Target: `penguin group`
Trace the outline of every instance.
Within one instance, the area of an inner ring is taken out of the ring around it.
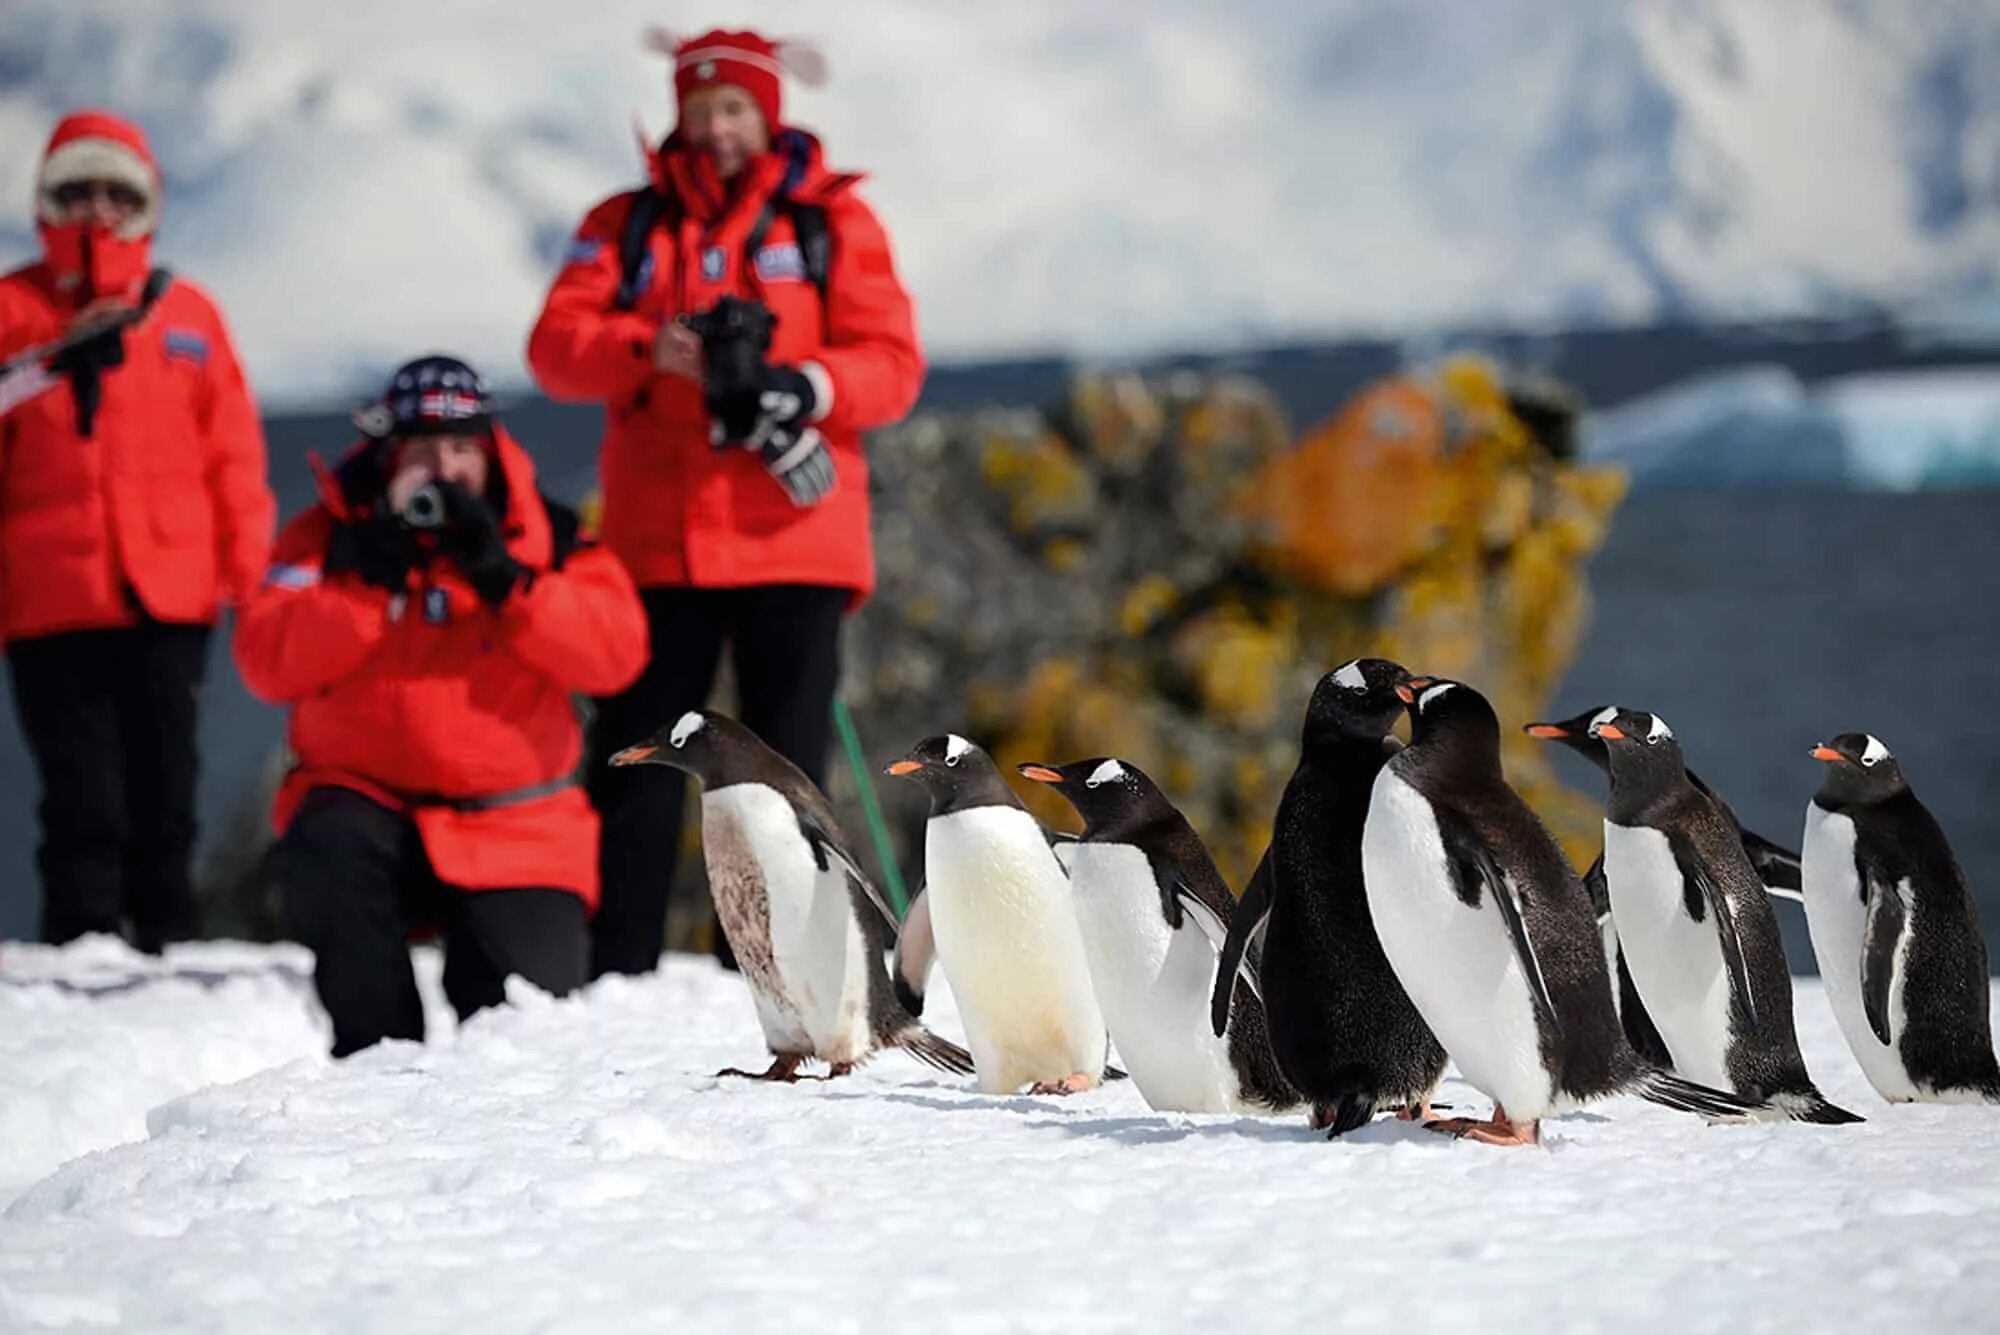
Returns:
[[[1974,900],[1945,836],[1879,738],[1842,733],[1810,751],[1828,769],[1807,810],[1801,855],[1743,828],[1727,804],[1687,767],[1679,739],[1659,715],[1612,705],[1524,729],[1591,759],[1608,777],[1603,854],[1582,875],[1501,770],[1501,720],[1476,687],[1371,657],[1347,662],[1320,678],[1305,709],[1298,761],[1274,814],[1270,844],[1238,899],[1174,802],[1137,764],[1112,756],[1018,766],[1019,778],[1055,789],[1082,818],[1080,836],[1043,827],[986,750],[956,733],[925,738],[883,771],[924,791],[923,887],[901,917],[859,865],[820,789],[747,729],[717,711],[693,710],[611,762],[671,764],[701,781],[702,848],[720,923],[744,972],[772,1063],[717,1074],[789,1081],[816,1062],[834,1079],[889,1047],[996,1094],[1074,1095],[1123,1075],[1156,1111],[1303,1116],[1334,1138],[1386,1115],[1496,1146],[1538,1144],[1542,1120],[1621,1093],[1715,1121],[1858,1122],[1816,1088],[1800,1052],[1775,898],[1802,903],[1830,1007],[1867,1080],[1886,1101],[2000,1102],[1989,1020],[1987,963]],[[920,1019],[931,969],[941,969],[957,1002],[965,1047],[931,1032]],[[1487,1117],[1448,1116],[1431,1101],[1449,1066],[1493,1103]]]

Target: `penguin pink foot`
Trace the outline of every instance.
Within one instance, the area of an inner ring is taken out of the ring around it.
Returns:
[[[754,1073],[737,1068],[726,1068],[715,1073],[715,1078],[735,1077],[759,1081],[771,1081],[794,1083],[800,1079],[799,1068],[804,1062],[804,1056],[775,1056],[770,1067],[762,1073]]]
[[[1029,1093],[1036,1095],[1051,1095],[1064,1096],[1084,1092],[1094,1087],[1095,1082],[1091,1076],[1078,1071],[1058,1081],[1039,1081],[1030,1086]]]
[[[1434,1111],[1427,1100],[1417,1105],[1406,1105],[1396,1111],[1395,1118],[1399,1121],[1415,1121],[1431,1126],[1442,1120],[1439,1114]]]
[[[1501,1146],[1524,1146],[1541,1144],[1539,1119],[1516,1122],[1509,1118],[1502,1107],[1496,1104],[1492,1117],[1485,1121],[1469,1118],[1434,1119],[1424,1122],[1427,1129],[1458,1138],[1470,1139],[1479,1143]]]

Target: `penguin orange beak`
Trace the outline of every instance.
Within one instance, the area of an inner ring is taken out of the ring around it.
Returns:
[[[1841,753],[1822,744],[1817,746],[1809,753],[1813,758],[1826,762],[1836,762],[1846,759]]]
[[[1593,726],[1592,733],[1601,738],[1611,740],[1623,740],[1627,738],[1627,734],[1610,722]]]
[[[648,743],[631,746],[623,749],[612,756],[608,763],[612,766],[625,766],[642,763],[657,754],[659,749],[656,745]]]
[[[1525,726],[1524,731],[1527,735],[1540,739],[1551,740],[1566,739],[1569,735],[1568,730],[1559,725],[1547,723],[1533,723]]]
[[[1035,763],[1021,764],[1017,770],[1023,777],[1046,784],[1061,784],[1064,780],[1064,776],[1054,768]]]
[[[886,767],[885,773],[891,776],[906,776],[925,768],[922,762],[907,758],[893,763]]]

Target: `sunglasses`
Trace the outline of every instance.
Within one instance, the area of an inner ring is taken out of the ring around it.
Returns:
[[[74,181],[57,186],[52,193],[56,204],[65,209],[73,209],[99,199],[105,200],[115,207],[127,211],[138,211],[146,205],[146,195],[126,184],[110,181]]]

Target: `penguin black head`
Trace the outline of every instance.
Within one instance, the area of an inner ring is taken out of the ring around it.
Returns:
[[[1378,741],[1388,736],[1404,706],[1395,689],[1411,677],[1402,665],[1382,658],[1363,658],[1350,661],[1323,676],[1317,684],[1306,710],[1303,741],[1307,747],[1345,740]]]
[[[1056,787],[1085,820],[1085,840],[1104,840],[1127,834],[1174,810],[1149,775],[1126,762],[1110,757],[1097,757],[1063,765],[1023,764],[1017,768],[1024,777]]]
[[[885,767],[884,774],[911,780],[923,787],[930,796],[933,817],[981,805],[1022,806],[988,753],[970,741],[953,733],[924,738],[903,758]]]
[[[1590,734],[1606,746],[1612,778],[1617,787],[1628,789],[1628,796],[1656,794],[1685,779],[1685,759],[1672,729],[1658,716],[1647,712],[1617,709],[1607,718],[1600,715],[1590,724]]]
[[[1412,732],[1411,751],[1420,753],[1418,758],[1447,756],[1451,768],[1496,777],[1501,775],[1499,721],[1488,699],[1469,685],[1448,679],[1418,676],[1397,685],[1394,691],[1409,712]]]
[[[669,726],[661,728],[650,739],[617,752],[607,762],[616,767],[645,764],[673,767],[695,776],[706,787],[717,786],[725,762],[745,752],[743,741],[760,750],[764,746],[747,727],[728,717],[705,710],[688,711]]]
[[[1809,754],[1829,765],[1818,799],[1821,806],[1832,810],[1842,806],[1880,802],[1908,790],[1908,784],[1893,753],[1875,736],[1863,733],[1844,733],[1814,748]]]
[[[1609,773],[1609,756],[1605,742],[1591,733],[1592,725],[1600,721],[1608,721],[1621,712],[1617,706],[1606,705],[1587,710],[1567,720],[1534,722],[1524,725],[1523,731],[1528,735],[1539,739],[1558,742],[1593,763],[1601,771]]]

